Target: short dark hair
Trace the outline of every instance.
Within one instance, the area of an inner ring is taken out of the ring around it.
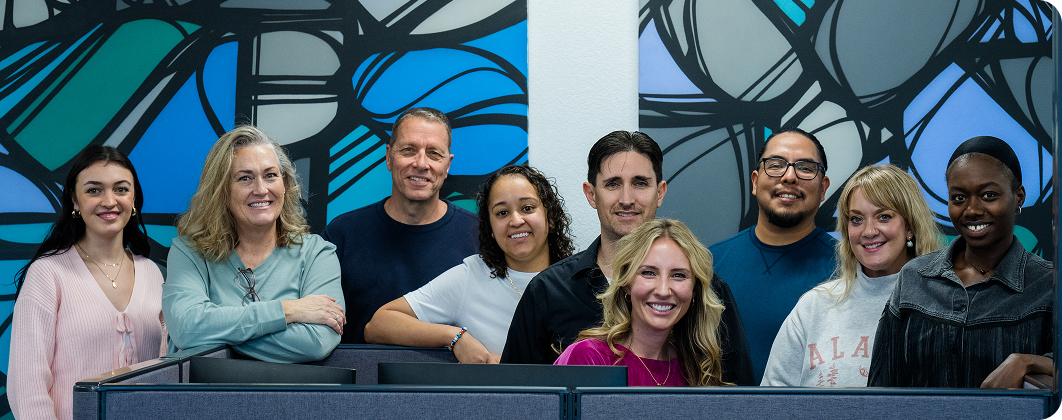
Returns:
[[[598,140],[592,147],[588,156],[588,182],[593,185],[596,181],[596,177],[600,171],[600,166],[605,159],[615,154],[630,151],[636,152],[645,156],[651,161],[657,183],[663,182],[662,166],[663,154],[658,144],[649,136],[643,132],[618,130],[610,133]]]
[[[552,182],[537,170],[527,165],[508,165],[495,172],[483,185],[476,199],[479,219],[479,253],[494,277],[501,278],[507,276],[507,264],[504,253],[493,236],[490,219],[490,207],[489,198],[493,186],[501,177],[509,175],[521,175],[535,188],[546,214],[546,219],[549,224],[547,243],[549,248],[550,264],[556,263],[574,253],[574,246],[570,236],[570,219],[564,210],[563,199]]]
[[[447,138],[447,146],[449,149],[452,145],[452,136],[450,122],[446,115],[442,112],[436,109],[428,107],[417,107],[406,110],[393,122],[391,135],[388,141],[388,146],[393,146],[395,140],[395,136],[401,124],[410,118],[416,117],[421,118],[430,122],[434,122],[443,124],[446,130]]]
[[[822,145],[818,139],[812,134],[799,128],[793,127],[785,127],[773,133],[765,140],[758,153],[759,159],[763,158],[768,144],[775,136],[786,133],[792,133],[801,135],[813,142],[817,149],[820,156],[823,169],[828,169],[826,154]]]

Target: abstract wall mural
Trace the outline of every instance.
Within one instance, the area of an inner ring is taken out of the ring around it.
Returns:
[[[484,178],[502,165],[527,161],[527,2],[518,0],[325,1],[215,0],[168,0],[67,1],[31,0],[0,4],[0,181],[11,194],[0,203],[0,370],[6,375],[15,272],[30,258],[54,220],[70,159],[87,144],[113,145],[128,154],[136,166],[147,198],[142,210],[152,242],[152,257],[162,265],[175,232],[174,217],[184,211],[195,189],[206,153],[221,134],[244,122],[257,125],[287,148],[298,169],[313,232],[320,231],[334,216],[389,196],[391,181],[382,159],[391,124],[401,111],[413,106],[432,106],[452,117],[455,159],[442,195],[475,212],[472,198]],[[0,414],[7,412],[7,398],[0,397]]]
[[[947,215],[944,168],[953,150],[964,140],[977,135],[992,135],[1007,140],[1021,161],[1027,197],[1015,232],[1027,249],[1045,256],[1053,255],[1052,223],[1053,129],[1055,63],[1052,58],[1052,8],[1044,2],[1025,0],[827,0],[642,0],[640,12],[640,127],[660,143],[665,153],[664,177],[669,183],[668,199],[660,215],[686,220],[705,244],[712,244],[755,224],[758,210],[750,193],[749,174],[758,164],[757,150],[772,130],[795,125],[817,135],[827,152],[831,185],[815,222],[828,231],[834,230],[837,197],[848,177],[863,165],[892,162],[916,177],[946,234],[955,235]]]

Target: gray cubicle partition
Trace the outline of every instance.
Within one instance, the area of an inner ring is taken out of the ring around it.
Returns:
[[[452,419],[532,419],[553,420],[570,418],[568,407],[569,394],[567,389],[560,387],[445,387],[361,385],[233,385],[177,384],[156,385],[106,384],[99,388],[99,419],[163,419],[212,418],[256,420],[305,418],[319,420],[360,418],[365,419],[425,418]],[[78,414],[75,418],[91,418]]]
[[[751,387],[665,388],[632,387],[628,388],[578,388],[574,390],[573,413],[578,420],[614,420],[618,418],[649,418],[665,414],[673,418],[768,419],[786,418],[813,419],[947,419],[952,418],[975,419],[1044,419],[1048,413],[1051,390],[1002,390],[915,388],[807,388]]]

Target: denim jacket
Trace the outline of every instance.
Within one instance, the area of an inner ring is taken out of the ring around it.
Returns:
[[[901,269],[897,285],[884,311],[877,330],[868,386],[963,387],[978,388],[986,377],[1012,353],[1042,355],[1051,352],[1053,332],[1053,298],[1052,263],[1025,251],[1017,237],[991,277],[964,288],[953,267],[952,258],[956,249],[963,250],[965,245],[962,238],[958,238],[949,247],[914,259]]]

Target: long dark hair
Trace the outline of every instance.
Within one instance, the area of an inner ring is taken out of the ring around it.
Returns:
[[[563,200],[556,188],[545,176],[535,169],[526,165],[509,165],[498,170],[484,183],[477,199],[479,222],[479,248],[480,256],[491,270],[492,275],[497,278],[505,277],[507,273],[507,264],[504,253],[493,236],[490,219],[489,199],[492,188],[498,179],[507,175],[521,175],[533,185],[546,212],[546,216],[550,227],[547,238],[551,265],[571,255],[574,251],[574,246],[570,236],[570,218],[564,211]]]
[[[77,190],[77,177],[85,169],[99,162],[116,164],[130,171],[133,179],[134,195],[134,207],[142,211],[144,199],[142,189],[136,172],[129,158],[112,146],[88,145],[74,158],[60,197],[62,206],[58,219],[52,227],[47,238],[43,241],[34,255],[25,266],[16,273],[16,298],[20,291],[29,267],[39,259],[58,254],[68,249],[84,237],[86,230],[84,219],[73,217],[73,198]],[[127,247],[135,254],[145,257],[149,256],[150,246],[141,214],[137,212],[123,230],[123,245]]]

